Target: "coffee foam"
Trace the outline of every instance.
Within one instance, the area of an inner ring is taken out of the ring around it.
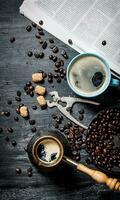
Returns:
[[[106,78],[105,65],[100,59],[94,56],[85,56],[87,57],[82,57],[77,60],[77,61],[72,64],[70,71],[70,75],[69,79],[71,84],[79,93],[79,91],[81,92],[88,93],[96,91],[104,84]],[[93,84],[92,79],[93,75],[97,72],[101,72],[102,73],[104,78],[103,79],[102,83],[98,86],[100,87],[95,87]]]

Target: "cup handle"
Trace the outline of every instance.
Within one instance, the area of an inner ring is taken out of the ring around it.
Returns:
[[[120,87],[120,80],[112,78],[110,84],[111,87]]]

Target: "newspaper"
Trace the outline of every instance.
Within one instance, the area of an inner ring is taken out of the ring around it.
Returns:
[[[110,65],[111,70],[113,70],[114,74],[120,79],[120,0],[61,0],[25,0],[20,8],[20,13],[22,14],[34,22],[39,25],[40,18],[44,21],[43,28],[64,42],[69,45],[67,40],[72,38],[73,44],[70,46],[79,52],[93,52],[101,55],[107,60]]]

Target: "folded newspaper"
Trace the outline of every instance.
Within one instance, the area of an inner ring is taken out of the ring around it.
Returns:
[[[22,14],[34,22],[39,25],[39,21],[42,19],[44,21],[43,28],[64,42],[68,44],[68,39],[72,39],[73,43],[71,46],[76,50],[81,53],[82,52],[94,52],[102,55],[109,63],[112,71],[114,75],[120,79],[120,0],[61,0],[24,0],[24,1],[20,8],[20,13]]]

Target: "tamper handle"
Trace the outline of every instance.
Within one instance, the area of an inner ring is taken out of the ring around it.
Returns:
[[[101,172],[98,170],[91,169],[82,164],[79,164],[75,167],[77,167],[77,170],[81,171],[87,174],[95,180],[96,182],[105,184],[111,189],[117,190],[120,191],[120,183],[117,179],[113,178],[109,178],[107,175],[102,172]]]

